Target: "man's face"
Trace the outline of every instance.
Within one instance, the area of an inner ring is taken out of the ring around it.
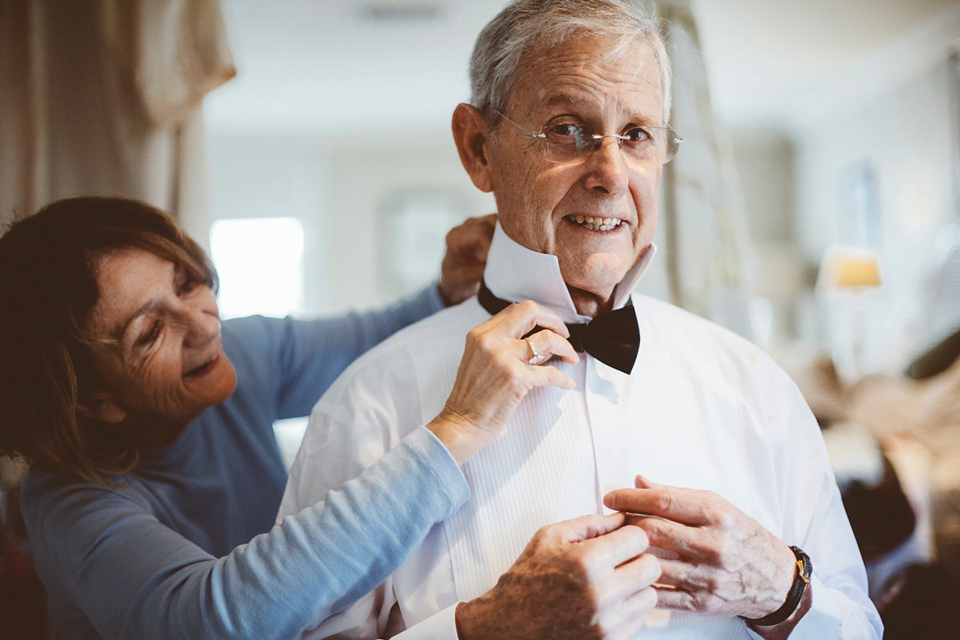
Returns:
[[[606,56],[614,41],[602,38],[575,38],[554,49],[526,56],[504,115],[519,126],[501,119],[486,148],[491,184],[496,199],[500,224],[511,239],[532,250],[557,256],[564,280],[573,293],[584,291],[598,300],[601,306],[607,304],[617,283],[635,266],[653,240],[657,219],[658,189],[662,163],[628,161],[615,138],[605,138],[598,149],[586,151],[578,158],[558,161],[546,141],[528,136],[520,127],[534,133],[558,124],[577,123],[591,126],[598,134],[623,134],[635,128],[663,125],[662,91],[656,60],[650,47],[639,43],[613,61]]]

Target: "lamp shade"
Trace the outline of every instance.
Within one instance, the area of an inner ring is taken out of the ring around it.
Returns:
[[[880,286],[882,282],[880,270],[880,260],[876,253],[859,248],[836,246],[832,246],[827,249],[821,262],[817,283],[817,289],[823,291],[837,291],[845,289],[856,289]]]

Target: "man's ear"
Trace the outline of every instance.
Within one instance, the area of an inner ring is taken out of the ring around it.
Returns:
[[[78,412],[87,417],[106,423],[117,424],[121,422],[126,418],[127,414],[126,410],[116,401],[110,393],[102,391],[95,393],[91,396],[78,402]]]
[[[478,110],[472,105],[461,103],[455,109],[452,120],[452,128],[454,140],[463,166],[471,178],[475,186],[482,191],[488,192],[492,191],[493,187],[487,154],[489,147],[489,132],[486,120]]]

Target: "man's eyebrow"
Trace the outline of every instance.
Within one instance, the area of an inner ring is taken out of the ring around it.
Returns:
[[[585,106],[583,99],[569,93],[563,92],[551,94],[541,104],[548,108],[564,107],[571,108],[581,108]],[[661,120],[659,115],[655,116],[645,115],[638,112],[631,112],[627,118],[629,120],[645,126],[658,126]]]
[[[579,104],[580,101],[571,95],[566,93],[556,93],[550,95],[544,102],[543,104],[548,107],[565,106],[573,106]]]

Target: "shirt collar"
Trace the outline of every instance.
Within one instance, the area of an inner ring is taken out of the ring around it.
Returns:
[[[489,289],[498,297],[511,302],[517,302],[530,299],[557,312],[566,323],[588,322],[590,317],[578,314],[560,271],[558,260],[554,255],[540,253],[526,248],[509,238],[497,223],[488,257],[484,278]],[[626,273],[625,278],[615,287],[613,308],[619,308],[625,305],[631,293],[648,266],[656,251],[655,245],[651,244],[640,262]]]

